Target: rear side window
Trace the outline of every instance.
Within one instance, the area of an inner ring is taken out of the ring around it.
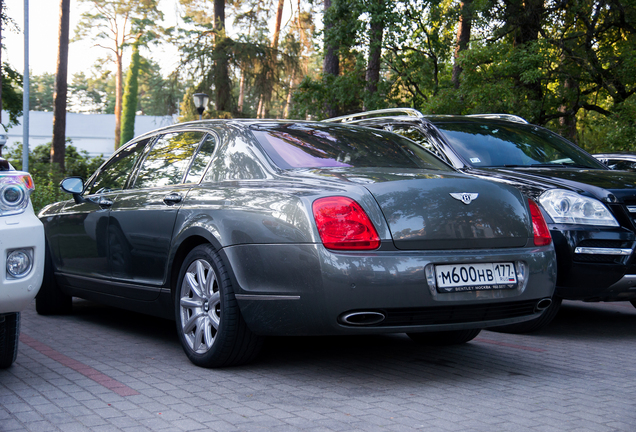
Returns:
[[[193,160],[185,180],[184,183],[199,183],[215,150],[216,142],[214,136],[208,134],[200,146],[198,151]]]
[[[289,124],[254,131],[254,135],[275,164],[284,169],[304,168],[365,167],[396,168],[423,168],[447,171],[451,169],[429,153],[424,151],[416,144],[396,134],[365,128],[335,125],[321,125]]]
[[[192,158],[205,133],[201,132],[179,132],[164,135],[159,138],[152,147],[146,156],[140,168],[134,184],[134,188],[138,188],[159,187],[181,183]]]
[[[129,145],[115,154],[99,172],[93,182],[88,192],[90,194],[105,193],[113,191],[121,190],[125,187],[131,173],[146,146],[152,140],[148,138]]]

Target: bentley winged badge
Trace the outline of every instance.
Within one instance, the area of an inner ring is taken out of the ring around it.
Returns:
[[[467,205],[477,198],[479,194],[477,193],[469,193],[463,192],[465,193],[450,193],[451,196]]]

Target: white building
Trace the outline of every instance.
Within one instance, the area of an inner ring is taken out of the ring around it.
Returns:
[[[107,158],[114,150],[115,115],[111,114],[95,114],[67,113],[66,120],[66,137],[72,139],[72,145],[78,149],[87,151],[90,156],[97,156],[102,155]],[[29,120],[29,149],[31,150],[39,145],[52,142],[53,112],[30,111]],[[135,131],[134,136],[165,126],[175,123],[177,117],[143,116],[138,115],[135,119]],[[5,148],[15,148],[16,142],[23,143],[23,137],[22,116],[18,120],[19,124],[9,129],[6,134],[8,138]],[[7,124],[9,116],[7,112],[3,111],[2,116],[3,123]]]

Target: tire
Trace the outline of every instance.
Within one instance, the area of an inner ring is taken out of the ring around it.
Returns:
[[[0,368],[2,369],[10,367],[16,359],[18,350],[19,335],[20,329],[20,312],[3,315],[5,316],[0,318]]]
[[[45,250],[45,263],[42,284],[38,293],[35,299],[36,312],[41,315],[47,315],[68,314],[72,312],[72,297],[62,292],[57,283],[55,278],[51,254],[47,242]]]
[[[228,274],[220,257],[209,244],[196,246],[186,257],[181,268],[175,292],[175,314],[178,337],[189,360],[197,366],[212,368],[240,365],[252,361],[258,354],[262,346],[263,339],[250,331],[241,315]]]
[[[530,333],[538,331],[546,327],[556,316],[562,303],[562,299],[558,297],[552,297],[552,303],[543,313],[540,317],[532,320],[519,323],[495,327],[489,328],[487,329],[496,332],[515,334]]]
[[[456,345],[466,343],[474,339],[480,333],[481,329],[468,329],[466,330],[458,330],[434,332],[407,333],[408,337],[419,344],[429,346],[441,346]]]

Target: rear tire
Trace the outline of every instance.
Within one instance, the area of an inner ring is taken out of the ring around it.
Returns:
[[[407,333],[407,336],[419,344],[427,346],[441,346],[456,345],[466,343],[474,339],[480,333],[481,329],[468,329],[466,330],[443,331],[437,332]]]
[[[242,317],[236,300],[228,273],[220,257],[209,244],[196,246],[186,257],[180,271],[174,300],[177,331],[181,344],[190,361],[198,366],[211,368],[240,365],[252,361],[258,354],[262,346],[263,339],[250,331]]]
[[[10,367],[16,359],[18,350],[19,335],[20,329],[20,312],[7,314],[0,318],[0,368],[4,369]]]
[[[45,315],[68,314],[72,312],[72,297],[62,292],[59,287],[55,278],[53,264],[51,255],[47,242],[45,250],[45,263],[42,284],[38,293],[35,299],[36,312],[41,315]]]
[[[556,316],[562,303],[562,299],[556,296],[552,298],[552,303],[543,313],[540,317],[532,320],[514,324],[488,328],[488,330],[504,333],[518,334],[535,332],[540,330],[547,326]]]

